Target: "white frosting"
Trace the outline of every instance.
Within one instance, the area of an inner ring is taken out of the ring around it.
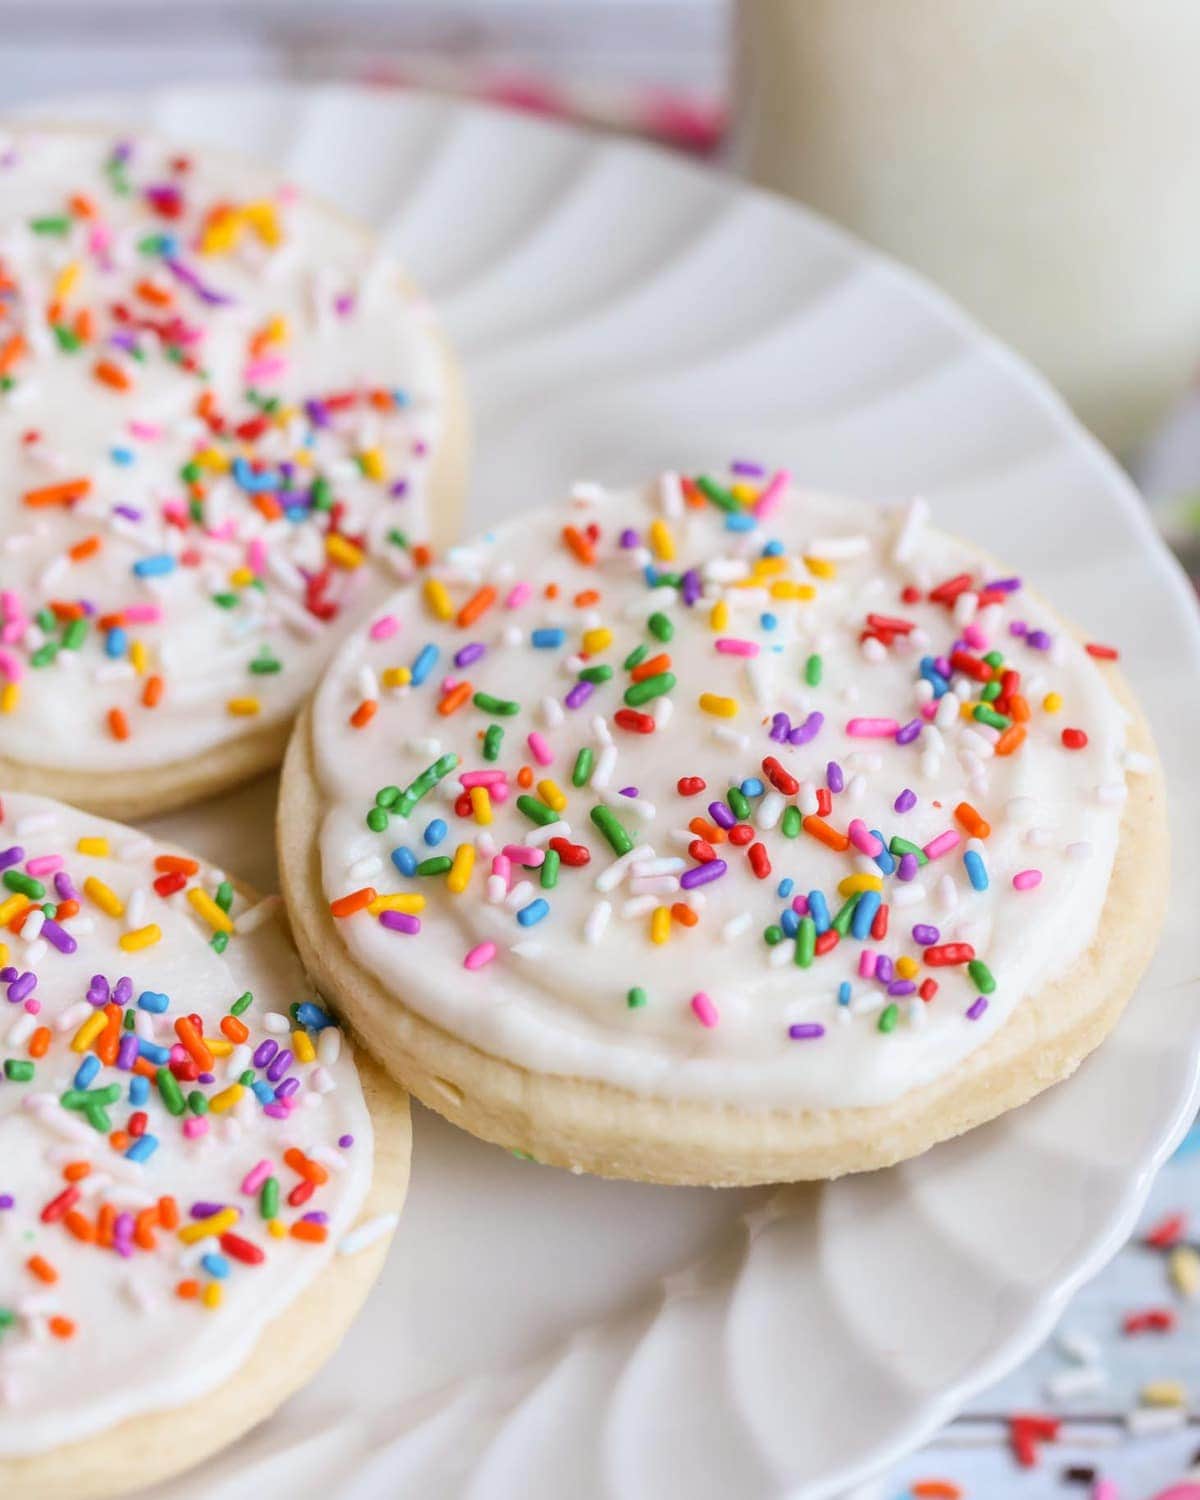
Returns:
[[[41,798],[5,796],[0,832],[0,863],[15,845],[25,850],[10,872],[57,853],[76,888],[95,876],[122,901],[124,914],[114,919],[84,888],[79,912],[61,923],[78,947],[66,954],[43,936],[3,934],[8,951],[0,981],[0,1324],[0,1457],[38,1453],[147,1412],[172,1409],[217,1387],[243,1364],[270,1319],[309,1316],[302,1298],[361,1210],[372,1177],[373,1131],[349,1049],[333,1027],[310,1031],[314,1061],[293,1060],[274,1082],[293,1077],[299,1085],[279,1119],[249,1087],[224,1110],[220,1096],[249,1068],[263,1086],[267,1068],[253,1065],[253,1053],[265,1040],[295,1050],[290,1008],[315,999],[271,901],[248,912],[241,897],[231,907],[236,930],[222,956],[212,947],[213,932],[183,892],[164,897],[154,891],[162,848],[140,834]],[[211,1081],[182,1081],[180,1088],[219,1101],[206,1115],[170,1113],[154,1077],[144,1105],[130,1100],[134,1075],[122,1065],[102,1064],[86,1088],[117,1087],[107,1126],[62,1103],[89,1054],[71,1047],[82,1023],[100,1012],[86,997],[96,975],[129,979],[137,1037],[155,1047],[177,1047],[176,1020],[199,1013],[204,1037],[233,1048],[219,1024],[244,991],[254,995],[242,1018],[250,1037],[213,1064]],[[129,1247],[128,1254],[77,1239],[64,1216],[42,1221],[44,1208],[69,1186],[63,1170],[75,1162],[89,1165],[72,1209],[96,1228],[104,1205],[135,1216],[170,1194],[178,1204],[179,1229],[154,1228],[155,1248]],[[186,1244],[196,1203],[234,1208],[233,1233],[266,1253],[261,1265],[226,1255],[212,1234]],[[258,1191],[242,1191],[246,1175],[264,1161],[282,1188],[275,1233],[263,1215]],[[329,1177],[304,1204],[289,1205],[289,1194],[303,1179],[283,1157],[292,1147],[325,1168]],[[110,1139],[140,1108],[157,1147],[143,1162],[128,1157],[128,1144]],[[161,929],[161,940],[136,952],[119,947],[122,934],[151,923]],[[290,1231],[311,1213],[328,1215],[323,1242],[302,1241]],[[33,993],[14,1002],[6,976],[37,974]],[[13,1076],[28,1065],[41,1026],[51,1033],[46,1054],[33,1060],[33,1079]],[[203,868],[186,885],[214,893],[223,877]],[[78,840],[107,838],[107,855],[78,853]],[[30,1271],[32,1257],[41,1257],[58,1275],[51,1285]],[[161,1014],[139,1003],[147,990],[170,998]],[[200,1295],[184,1300],[176,1288],[193,1279]],[[57,1318],[75,1325],[70,1338],[56,1337]],[[41,875],[53,902],[55,875]]]
[[[442,427],[444,378],[430,313],[361,229],[246,164],[218,156],[190,155],[185,169],[172,149],[150,141],[120,143],[70,132],[22,137],[0,156],[0,367],[12,384],[0,397],[0,684],[15,682],[0,710],[0,754],[27,762],[110,771],[159,765],[291,715],[306,695],[346,624],[383,597],[411,567],[409,551],[388,535],[426,536],[428,475]],[[64,622],[36,623],[46,605],[85,606],[88,626],[83,642],[63,644]],[[30,507],[25,497],[80,479],[89,492],[71,503]],[[329,556],[326,487],[341,530],[364,546]],[[324,621],[309,606],[305,576],[330,575],[316,606],[336,608]],[[241,425],[261,415],[248,390],[277,403],[260,433]],[[249,492],[232,466],[239,457],[258,467]],[[197,409],[202,396],[225,428],[215,433]],[[163,679],[158,706],[144,704],[148,679]],[[307,402],[347,395],[351,404],[314,410]],[[69,349],[82,319],[91,323],[87,344]],[[60,647],[50,665],[34,665],[47,641]],[[124,390],[97,376],[100,364],[115,370]],[[113,733],[112,710],[124,715],[128,738]],[[180,472],[195,460],[199,477],[191,486]],[[98,622],[123,616],[117,635]]]
[[[571,507],[533,513],[449,557],[437,571],[456,611],[483,586],[495,588],[496,602],[469,628],[437,617],[417,585],[389,602],[396,621],[347,641],[314,698],[314,747],[325,817],[319,838],[324,889],[331,901],[364,886],[425,895],[419,935],[396,933],[365,909],[338,921],[347,949],[409,1007],[474,1044],[531,1070],[600,1080],[651,1095],[801,1107],[872,1105],[944,1074],[993,1034],[1021,1001],[1067,969],[1094,937],[1112,868],[1123,799],[1124,716],[1093,661],[1025,591],[978,597],[994,570],[966,545],[929,527],[919,501],[900,514],[817,495],[788,495],[760,520],[682,503],[679,482],[670,476],[639,494],[578,490]],[[934,691],[920,676],[922,657],[942,657],[966,631],[972,657],[995,647],[1019,674],[1030,715],[1019,751],[996,755],[1001,730],[961,714],[972,679],[957,671],[931,722],[921,717]],[[836,915],[840,880],[870,871],[891,915],[885,941],[845,939],[803,968],[792,937],[770,946],[763,935],[797,896],[819,889]],[[751,795],[749,822],[771,861],[770,877],[756,878],[745,846],[716,845],[728,873],[692,889],[689,821],[762,769],[773,755],[801,785],[797,795]],[[855,849],[836,853],[806,831],[787,837],[788,805],[812,813],[833,761],[845,778],[826,821],[844,834],[853,820],[922,846],[954,829],[957,843],[904,881]],[[676,687],[636,711],[655,715],[654,733],[629,732],[615,721],[631,677],[622,663],[636,646],[670,656]],[[493,854],[512,844],[546,847],[548,833],[588,846],[592,859],[543,891],[537,868],[491,878]],[[405,788],[440,754],[459,758],[438,789],[377,833],[363,822],[381,785]],[[479,851],[465,893],[453,895],[444,876],[402,877],[388,856],[405,845],[423,859],[469,842]],[[453,810],[461,773],[505,770],[511,792],[485,827]],[[558,828],[540,831],[516,806],[520,766],[554,780],[566,800]],[[903,996],[858,972],[861,952],[916,960],[914,983],[939,982],[933,1000]],[[436,710],[448,680],[521,704],[513,718],[467,704],[445,717]],[[978,848],[990,885],[977,891],[967,876],[967,834],[954,809],[966,801],[992,826]],[[981,1006],[986,974],[926,962],[929,947],[969,942],[996,982]],[[641,853],[617,860],[589,816],[598,803],[613,810]],[[863,717],[924,725],[914,743],[855,736],[846,726]],[[387,668],[409,665],[430,642],[440,655],[423,686],[387,688]],[[689,608],[674,585],[649,586],[645,568],[696,572],[703,594]],[[563,706],[582,668],[605,663],[615,670],[582,707]],[[594,566],[583,566],[563,543],[563,526],[598,527]],[[682,902],[694,908],[694,927],[671,919],[666,943],[651,941],[656,909]],[[825,721],[806,745],[778,744],[769,733],[780,712],[795,726]],[[972,583],[952,605],[929,600],[929,589],[963,572]],[[868,613],[911,621],[912,633],[884,640],[867,625]],[[479,734],[494,722],[505,730],[498,760],[484,760]],[[735,717],[716,717],[700,708],[704,692],[736,701]],[[360,700],[377,692],[379,710],[364,729],[348,723]],[[492,962],[465,971],[464,956],[486,942],[498,947]],[[594,756],[589,787],[571,783],[580,748]],[[550,913],[533,926],[520,925],[517,911],[543,898]],[[613,636],[583,661],[584,633],[601,626]],[[561,648],[533,647],[532,632],[561,626]],[[450,826],[436,851],[422,837],[435,816]],[[453,654],[474,641],[487,653],[459,670]],[[1063,727],[1086,730],[1086,749],[1065,749]],[[657,610],[674,630],[664,643],[646,625]],[[703,776],[703,794],[680,796],[677,781]],[[533,730],[551,763],[537,764],[526,737]],[[893,810],[902,788],[917,794],[911,811]],[[824,1027],[823,1035],[792,1038],[791,1026]],[[819,686],[806,680],[811,656],[822,661]],[[937,944],[911,930],[920,923],[938,928]]]

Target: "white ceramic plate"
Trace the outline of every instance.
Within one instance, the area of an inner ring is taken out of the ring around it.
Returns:
[[[75,101],[48,113],[124,121],[256,153],[378,227],[436,299],[466,365],[478,442],[472,520],[482,524],[553,495],[575,476],[632,481],[663,467],[703,468],[735,454],[760,456],[814,484],[886,499],[923,491],[941,521],[1008,559],[1099,638],[1117,641],[1152,719],[1172,778],[1176,857],[1173,906],[1159,959],[1115,1034],[1069,1083],[988,1127],[889,1173],[773,1193],[667,1190],[586,1180],[520,1162],[417,1111],[414,1186],[392,1259],[368,1311],[320,1379],[248,1440],[168,1493],[176,1500],[247,1500],[264,1494],[374,1500],[402,1495],[503,1500],[825,1497],[877,1469],[921,1439],[1038,1342],[1081,1280],[1095,1272],[1129,1232],[1151,1177],[1194,1107],[1200,1002],[1196,955],[1200,635],[1192,597],[1121,474],[1038,379],[921,282],[793,207],[662,155],[517,118],[429,99],[353,91],[194,88],[123,101]],[[271,781],[166,822],[168,831],[263,885],[273,882]]]

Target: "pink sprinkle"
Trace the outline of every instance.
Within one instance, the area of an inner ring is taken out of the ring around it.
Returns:
[[[126,623],[156,623],[162,619],[162,611],[160,605],[149,603],[127,605],[123,611]]]
[[[1114,1480],[1102,1479],[1097,1481],[1092,1490],[1091,1500],[1120,1500],[1118,1488]],[[1176,1493],[1176,1500],[1187,1500],[1188,1488],[1180,1488]],[[1158,1497],[1158,1500],[1172,1500],[1172,1492],[1168,1491]]]
[[[497,951],[497,946],[495,942],[488,940],[471,949],[464,958],[464,967],[471,971],[481,969],[495,958]]]
[[[698,992],[692,997],[691,1007],[699,1022],[708,1029],[716,1028],[719,1022],[719,1016],[716,1006],[708,995],[703,992]]]
[[[877,963],[877,954],[872,950],[864,949],[860,951],[858,971],[860,977],[867,979],[874,977]]]
[[[162,509],[164,517],[181,525],[186,525],[189,519],[186,507],[179,501],[168,501],[163,504]]]
[[[534,758],[540,766],[549,766],[553,761],[554,757],[553,752],[539,731],[531,731],[527,738],[527,743]]]
[[[961,841],[959,833],[952,829],[948,829],[925,845],[923,850],[928,860],[934,860],[955,848]]]
[[[503,853],[493,856],[492,865],[492,874],[499,876],[507,881],[511,871],[511,859]]]
[[[545,855],[543,850],[529,846],[511,845],[504,846],[503,853],[512,863],[526,866],[539,867],[544,863]]]
[[[500,770],[481,770],[460,773],[459,778],[460,783],[466,790],[478,786],[495,787],[507,782],[507,772]]]
[[[208,1132],[208,1117],[191,1116],[183,1122],[183,1134],[189,1139],[195,1139],[201,1137]]]
[[[38,999],[31,997],[24,1002],[24,1009],[31,1015],[38,1015],[41,1011],[41,1003]]]
[[[928,721],[932,721],[935,717],[938,709],[938,704],[939,700],[932,700],[921,705],[920,710],[921,716]]]
[[[267,561],[267,552],[266,545],[262,537],[256,537],[248,544],[247,555],[248,564],[255,574],[261,576],[266,573]]]
[[[0,591],[0,608],[6,618],[19,617],[22,613],[21,601],[17,593],[11,590]]]
[[[1040,870],[1031,868],[1018,872],[1013,876],[1012,881],[1014,888],[1022,891],[1035,888],[1041,883],[1043,876]]]
[[[262,1159],[246,1174],[241,1183],[241,1193],[248,1195],[252,1195],[258,1192],[265,1180],[271,1175],[273,1168],[272,1162],[268,1159]]]
[[[977,623],[969,623],[963,630],[963,640],[975,650],[983,650],[987,645],[987,635]]]
[[[750,640],[735,638],[719,638],[714,643],[717,651],[727,654],[746,658],[755,657],[759,654],[760,648],[758,644]]]
[[[391,614],[382,616],[371,624],[369,634],[371,639],[377,641],[388,639],[397,633],[400,628],[400,621],[397,616]]]
[[[0,640],[7,644],[14,644],[21,640],[28,627],[28,622],[23,618],[14,618],[6,622],[0,632]]]
[[[6,650],[0,650],[0,671],[8,681],[16,682],[21,680],[23,673],[23,667],[18,657],[13,653]]]
[[[61,855],[50,854],[31,859],[26,862],[25,868],[28,874],[35,877],[53,873],[63,867],[65,861]]]
[[[901,726],[897,720],[886,718],[864,718],[853,718],[846,724],[846,733],[853,737],[870,738],[891,738],[898,732]]]
[[[243,371],[243,379],[249,384],[260,380],[273,378],[281,375],[288,369],[288,361],[285,356],[277,354],[267,356],[248,362]]]
[[[532,593],[532,586],[527,582],[522,581],[516,584],[509,592],[505,600],[505,607],[509,609],[515,609],[528,600]]]
[[[807,896],[803,894],[798,894],[792,898],[792,908],[798,915],[803,916],[808,914],[809,908],[809,904]]]
[[[162,436],[162,427],[157,424],[139,420],[129,420],[128,429],[133,437],[146,441],[154,441]]]
[[[791,473],[786,470],[780,470],[774,474],[751,508],[755,516],[760,519],[767,517],[778,507],[791,481]]]
[[[856,849],[873,859],[882,852],[883,846],[882,842],[872,833],[863,820],[855,818],[851,820],[847,831],[849,839]]]

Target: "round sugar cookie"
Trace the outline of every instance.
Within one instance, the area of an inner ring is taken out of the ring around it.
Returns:
[[[338,640],[414,570],[429,541],[448,540],[458,528],[465,471],[465,423],[458,375],[429,308],[365,229],[257,167],[229,156],[89,129],[0,131],[0,786],[46,793],[111,816],[143,817],[221,790],[279,763],[293,718]]]
[[[792,489],[787,476],[744,465],[729,478],[666,476],[640,490],[607,494],[592,486],[450,553],[342,646],[295,731],[285,765],[278,830],[283,886],[302,953],[326,994],[389,1071],[425,1102],[478,1135],[570,1169],[667,1182],[726,1184],[825,1177],[892,1164],[999,1114],[1068,1074],[1112,1026],[1149,958],[1162,916],[1167,854],[1162,780],[1149,735],[1104,646],[1079,643],[1029,590],[965,543],[932,528],[923,503],[889,511]]]
[[[271,1413],[331,1355],[379,1273],[407,1188],[411,1138],[407,1097],[375,1064],[356,1059],[299,965],[278,898],[259,899],[200,862],[128,828],[37,796],[5,793],[0,818],[0,1380],[0,1492],[30,1500],[117,1495],[165,1479],[221,1448]]]

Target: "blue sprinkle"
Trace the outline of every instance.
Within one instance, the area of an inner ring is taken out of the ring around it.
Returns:
[[[73,1085],[76,1089],[86,1089],[99,1071],[101,1066],[99,1058],[92,1053],[84,1058],[74,1076]]]
[[[978,851],[969,848],[963,855],[963,862],[971,884],[975,891],[987,891],[989,884],[989,879],[984,862]]]
[[[201,1257],[201,1264],[207,1273],[215,1279],[225,1279],[230,1273],[230,1262],[224,1255],[216,1252],[209,1252]]]
[[[781,898],[786,899],[790,897],[794,889],[794,881],[791,877],[786,877],[779,882],[777,889],[777,895]]]
[[[311,1001],[306,1001],[299,1004],[296,1008],[296,1019],[306,1030],[320,1031],[335,1024],[333,1018],[325,1009]]]
[[[170,1049],[139,1037],[138,1046],[138,1055],[148,1060],[156,1066],[166,1066],[170,1060]]]
[[[881,905],[881,895],[875,891],[865,891],[860,896],[855,906],[851,920],[851,934],[861,942],[869,937],[872,923]]]
[[[420,651],[414,661],[411,670],[411,681],[414,686],[419,686],[424,683],[431,673],[438,658],[438,648],[431,643],[427,643]]]
[[[414,853],[404,845],[392,850],[391,858],[395,867],[405,876],[413,876],[416,871],[418,862]]]
[[[115,627],[107,632],[105,639],[105,652],[109,658],[118,659],[124,656],[127,648],[127,635],[123,628]]]
[[[794,937],[799,928],[800,916],[793,908],[789,907],[782,912],[779,925],[787,937]]]
[[[531,644],[535,647],[541,649],[555,649],[560,647],[565,643],[566,633],[564,629],[556,627],[543,627],[531,631]]]
[[[949,683],[936,669],[934,657],[926,656],[921,659],[920,668],[920,676],[931,684],[934,690],[934,696],[940,699],[949,689]]]
[[[809,913],[813,918],[816,929],[818,935],[828,930],[831,925],[831,916],[824,893],[820,890],[813,890],[808,893]]]
[[[265,1106],[276,1101],[275,1089],[265,1079],[258,1079],[251,1086],[253,1092],[260,1102]]]
[[[880,831],[872,829],[872,834],[883,846],[879,854],[874,857],[874,861],[884,875],[892,875],[897,867],[897,862],[891,854],[887,846],[887,842]]]
[[[264,493],[280,487],[280,475],[270,472],[256,474],[249,463],[245,458],[239,457],[234,460],[231,469],[234,480],[245,490],[250,493]]]
[[[110,452],[110,457],[113,462],[121,466],[130,466],[135,462],[136,456],[132,450],[124,447],[114,447]]]
[[[407,392],[402,389],[397,388],[393,388],[391,394],[396,405],[403,408],[409,404],[409,397]]]
[[[286,507],[284,513],[287,520],[294,523],[301,522],[308,520],[310,515],[309,508],[303,505],[291,505]]]
[[[777,627],[778,621],[776,614],[765,612],[760,615],[760,624],[763,629],[768,631],[772,631]]]
[[[852,991],[850,982],[845,980],[840,983],[838,990],[838,1001],[839,1005],[846,1006],[850,1003]]]
[[[124,1154],[127,1159],[138,1162],[145,1162],[155,1153],[159,1145],[158,1137],[148,1133],[136,1138]]]
[[[748,798],[757,797],[763,795],[765,789],[762,781],[756,777],[751,777],[744,780],[741,784],[740,789],[743,795]]]
[[[445,821],[441,819],[433,819],[424,830],[423,837],[425,844],[430,847],[437,847],[445,838],[448,830]]]
[[[657,587],[658,583],[658,572],[652,564],[647,564],[643,571],[643,576],[648,587],[653,588]]]
[[[746,511],[728,513],[725,522],[725,530],[741,533],[753,531],[757,526],[757,518],[752,512]]]
[[[783,555],[784,551],[783,542],[779,539],[772,539],[765,544],[762,550],[763,557],[770,557]]]
[[[156,1014],[160,1014],[166,1011],[170,1005],[169,997],[164,993],[147,990],[141,993],[137,1002],[138,1008]]]
[[[138,1073],[131,1078],[128,1091],[128,1097],[130,1105],[135,1108],[143,1107],[148,1101],[150,1094],[150,1084],[148,1079]]]
[[[546,900],[539,897],[517,912],[517,922],[524,927],[534,926],[549,914],[550,908]]]
[[[140,559],[134,563],[132,571],[139,577],[163,576],[172,573],[176,566],[176,559],[167,553],[153,555]]]

